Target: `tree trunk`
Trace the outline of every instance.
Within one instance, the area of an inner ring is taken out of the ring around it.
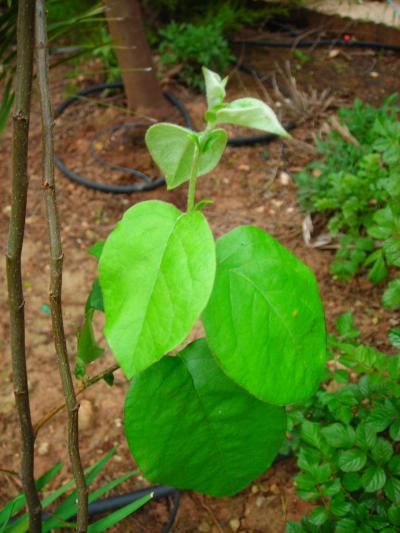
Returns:
[[[133,111],[147,112],[151,111],[153,115],[162,116],[165,112],[166,104],[155,71],[151,53],[145,34],[138,0],[104,0],[109,30],[115,47],[127,98],[128,108]]]

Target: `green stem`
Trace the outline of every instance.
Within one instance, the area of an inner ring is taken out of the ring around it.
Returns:
[[[194,153],[188,190],[187,211],[188,213],[193,211],[195,200],[196,184],[197,178],[198,164],[200,153],[198,145],[196,144],[195,152]]]

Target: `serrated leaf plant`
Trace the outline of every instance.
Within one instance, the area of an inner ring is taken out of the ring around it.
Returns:
[[[207,97],[206,128],[200,133],[165,122],[151,126],[146,135],[146,143],[153,158],[164,173],[169,190],[188,182],[187,210],[183,213],[170,203],[152,200],[139,203],[128,209],[104,244],[91,251],[99,257],[99,284],[94,283],[86,309],[86,321],[80,336],[80,347],[88,347],[88,353],[79,352],[82,374],[98,350],[87,324],[93,309],[105,311],[105,336],[120,366],[131,383],[125,402],[125,432],[131,452],[144,474],[150,481],[198,491],[215,496],[234,495],[271,465],[283,441],[286,429],[286,405],[306,398],[314,393],[320,382],[326,359],[326,336],[323,310],[315,278],[311,271],[268,233],[254,226],[237,227],[216,241],[202,211],[205,201],[195,202],[196,180],[213,170],[222,156],[228,137],[221,124],[239,124],[288,137],[273,111],[259,99],[243,98],[230,102],[224,101],[227,78],[223,80],[215,73],[203,68]],[[188,344],[187,339],[198,319],[203,323],[205,337]]]
[[[298,493],[302,499],[317,503],[312,513],[302,519],[300,523],[289,522],[286,532],[354,532],[371,533],[377,531],[393,533],[400,529],[400,354],[388,355],[357,341],[359,335],[351,313],[346,313],[337,320],[338,336],[329,336],[329,348],[332,356],[326,382],[320,387],[315,396],[301,406],[295,407],[289,414],[289,429],[291,437],[287,444],[295,453],[300,473],[295,479]],[[390,336],[396,344],[397,332],[393,329]]]
[[[359,273],[365,272],[373,283],[379,283],[388,278],[391,269],[395,272],[400,266],[400,124],[398,120],[397,94],[385,99],[381,106],[376,108],[356,100],[351,109],[341,108],[338,112],[339,120],[349,131],[359,146],[352,144],[336,131],[331,131],[325,140],[319,139],[316,146],[324,159],[311,163],[295,177],[298,187],[300,204],[309,213],[321,213],[325,216],[328,232],[338,241],[339,247],[331,266],[331,273],[340,279],[349,280]],[[400,309],[400,277],[390,281],[383,295],[382,302],[386,308]]]

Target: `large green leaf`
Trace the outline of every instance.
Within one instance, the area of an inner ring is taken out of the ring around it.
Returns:
[[[168,189],[172,189],[184,182],[190,179],[193,162],[198,145],[197,134],[187,129],[177,125],[166,123],[160,123],[152,126],[147,130],[145,138],[147,146],[154,160],[164,174],[166,179]]]
[[[323,310],[314,276],[310,270],[278,242],[260,228],[247,226],[236,228],[217,241],[217,273],[213,292],[208,305],[203,314],[203,321],[210,348],[228,376],[261,400],[280,405],[292,403],[303,399],[314,393],[320,382],[326,361],[326,336]]]
[[[172,205],[158,201],[148,201],[136,205],[129,209],[106,241],[99,263],[99,277],[103,295],[106,320],[105,335],[121,367],[128,377],[152,364],[184,340],[207,303],[212,289],[215,275],[215,246],[212,234],[205,218],[199,210],[184,214]]]
[[[286,416],[283,408],[267,404],[256,399],[225,376],[213,359],[205,340],[198,340],[191,344],[176,357],[166,357],[135,377],[126,397],[125,410],[125,432],[131,452],[146,477],[152,482],[163,483],[182,489],[191,489],[215,496],[235,494],[268,468],[276,455],[283,440],[286,427]]]

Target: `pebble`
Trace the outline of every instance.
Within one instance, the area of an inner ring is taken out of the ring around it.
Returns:
[[[238,169],[241,171],[245,171],[246,172],[250,171],[250,166],[245,164],[240,164],[242,165],[239,165]]]
[[[229,525],[232,531],[238,531],[240,527],[240,523],[239,519],[235,518],[229,521]]]
[[[92,404],[89,400],[80,400],[80,407],[78,412],[79,426],[80,430],[84,431],[91,428],[94,424],[94,412]]]
[[[202,522],[198,527],[198,531],[202,532],[203,533],[207,533],[211,531],[211,529],[210,525],[206,522]]]
[[[289,185],[291,181],[291,177],[290,176],[287,172],[283,171],[280,174],[280,181],[283,186],[287,186]]]
[[[44,441],[43,443],[42,441],[38,447],[38,455],[43,456],[47,454],[49,450],[49,443]]]

